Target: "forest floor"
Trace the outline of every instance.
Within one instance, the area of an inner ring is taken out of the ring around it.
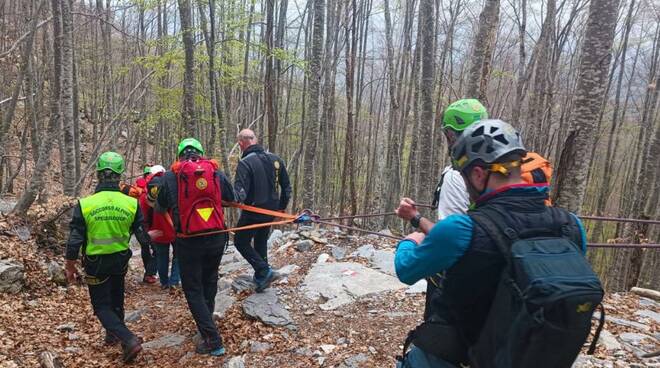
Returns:
[[[409,287],[398,282],[392,274],[393,242],[372,236],[362,237],[333,230],[299,229],[274,235],[270,251],[271,264],[289,275],[265,293],[256,295],[249,287],[250,267],[230,245],[220,268],[219,292],[216,300],[217,324],[221,331],[227,351],[226,357],[216,358],[194,354],[194,337],[196,330],[181,290],[163,291],[159,286],[142,284],[142,263],[136,247],[126,279],[126,313],[129,328],[145,340],[145,349],[132,366],[139,367],[393,367],[408,330],[420,322],[424,303],[423,284]],[[42,352],[47,351],[58,357],[64,367],[121,367],[120,348],[103,346],[101,327],[92,312],[86,288],[82,286],[65,287],[56,285],[55,264],[62,264],[62,249],[44,247],[44,241],[33,225],[29,238],[24,226],[6,218],[0,218],[0,260],[13,260],[22,263],[25,269],[25,284],[18,294],[2,294],[0,306],[0,367],[39,367]],[[581,355],[574,367],[629,367],[660,366],[660,360],[640,358],[643,353],[657,351],[660,338],[660,304],[631,294],[608,294],[606,301],[607,321],[596,354],[591,357]]]

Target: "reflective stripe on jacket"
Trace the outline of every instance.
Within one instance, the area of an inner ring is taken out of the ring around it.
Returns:
[[[111,254],[123,251],[129,248],[129,242],[131,234],[131,228],[134,221],[138,208],[138,203],[137,199],[127,196],[119,192],[107,191],[102,191],[80,200],[81,211],[87,228],[87,241],[85,252],[88,255],[98,255]]]

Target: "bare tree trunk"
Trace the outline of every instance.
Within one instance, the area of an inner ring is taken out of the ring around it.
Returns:
[[[617,150],[619,141],[616,135],[620,117],[620,106],[621,92],[626,70],[626,60],[629,37],[633,21],[633,13],[635,6],[635,0],[631,0],[626,19],[626,23],[623,37],[622,54],[620,59],[618,79],[615,93],[614,108],[611,125],[609,130],[607,148],[604,165],[604,169],[601,176],[602,177],[601,190],[598,197],[595,211],[598,216],[602,215],[612,191],[610,187],[612,176],[614,161],[614,156]],[[596,222],[595,226],[592,232],[593,239],[600,240],[603,229],[603,222]]]
[[[479,18],[479,26],[475,38],[471,59],[471,65],[468,77],[466,93],[466,97],[471,98],[477,98],[485,102],[489,70],[488,66],[492,57],[492,53],[499,24],[500,0],[487,0]]]
[[[610,61],[619,0],[592,0],[589,10],[589,15],[585,37],[582,47],[580,67],[575,100],[571,117],[571,127],[563,148],[557,171],[557,178],[555,182],[556,198],[556,204],[569,210],[578,213],[582,204],[586,189],[586,181],[589,167],[591,148],[595,139],[595,126],[602,103]]]
[[[40,12],[46,2],[40,0],[31,17],[28,34],[24,42],[21,55],[21,61],[19,70],[9,104],[2,117],[0,129],[0,156],[3,156],[7,143],[5,139],[11,125],[21,90],[23,86],[23,80],[26,76],[30,59],[31,60],[34,41],[34,37],[36,30]]]
[[[266,0],[266,27],[265,36],[266,52],[265,63],[264,90],[264,98],[268,132],[268,146],[270,150],[275,150],[276,146],[277,132],[278,127],[277,100],[275,88],[274,57],[274,37],[273,33],[274,23],[275,0]]]
[[[307,114],[305,119],[306,133],[304,137],[305,145],[304,149],[303,176],[303,207],[308,208],[312,208],[315,203],[315,194],[313,188],[315,188],[314,178],[315,174],[316,147],[319,133],[319,106],[321,70],[321,64],[323,48],[325,0],[313,0],[313,36],[311,48],[311,53],[308,60],[309,66],[308,80],[309,86],[309,99],[307,103]]]
[[[75,185],[76,181],[75,168],[75,163],[73,121],[74,117],[73,88],[73,23],[70,0],[61,0],[62,18],[62,57],[61,80],[61,101],[62,123],[63,128],[61,145],[63,143],[64,157],[64,161],[61,162],[63,178],[63,188],[64,194],[72,196],[75,194]]]
[[[384,186],[385,192],[383,198],[383,208],[389,208],[393,207],[400,193],[400,162],[398,157],[400,144],[397,123],[399,107],[398,94],[398,84],[396,80],[396,71],[394,68],[394,53],[392,35],[392,27],[389,0],[384,0],[384,10],[386,41],[386,59],[389,93],[389,102],[387,130],[387,153],[385,169],[386,171],[385,176],[388,180]]]
[[[185,56],[185,66],[183,80],[183,103],[182,118],[185,128],[186,135],[190,137],[194,137],[198,136],[198,132],[195,113],[195,103],[194,99],[195,95],[194,57],[194,48],[195,50],[191,10],[191,0],[178,0],[181,24],[181,28],[183,35],[183,40]]]
[[[62,58],[61,52],[62,32],[60,0],[51,0],[51,5],[53,16],[53,52],[54,60],[52,66],[52,70],[50,88],[50,116],[47,129],[49,130],[42,139],[39,149],[38,159],[33,172],[38,173],[45,173],[47,168],[50,163],[50,153],[56,136],[60,118],[60,97]],[[46,175],[32,175],[27,188],[19,199],[12,212],[17,214],[24,215],[37,197],[44,187]]]
[[[355,176],[354,167],[355,163],[354,150],[354,142],[355,138],[354,129],[354,115],[353,111],[355,67],[357,50],[357,39],[356,35],[357,21],[357,11],[356,0],[351,0],[350,7],[347,7],[347,15],[346,38],[347,49],[346,54],[346,81],[347,115],[346,142],[344,156],[344,165],[341,182],[342,182],[340,193],[340,214],[344,211],[345,193],[347,189],[349,193],[351,209],[351,216],[357,212],[357,203],[355,187]],[[351,21],[349,30],[348,20],[350,16]]]
[[[420,21],[422,24],[422,52],[421,61],[422,71],[421,86],[420,84],[422,107],[421,121],[419,133],[421,148],[423,152],[430,152],[431,148],[433,133],[432,127],[433,115],[433,101],[435,74],[435,59],[434,36],[435,32],[433,19],[434,11],[434,4],[433,0],[421,0],[419,8]],[[432,196],[432,191],[433,179],[428,177],[420,182],[420,197],[416,199],[425,203],[429,203]],[[420,171],[433,166],[432,157],[430,154],[420,154],[419,161]]]

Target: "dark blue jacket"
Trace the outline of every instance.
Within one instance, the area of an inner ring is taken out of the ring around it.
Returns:
[[[261,145],[256,144],[247,148],[243,153],[242,157],[237,166],[234,185],[237,201],[250,205],[271,210],[283,210],[287,207],[292,191],[289,178],[284,161],[276,155],[265,151]],[[242,213],[241,217],[248,218],[255,220],[271,221],[272,217],[252,213],[247,211]]]

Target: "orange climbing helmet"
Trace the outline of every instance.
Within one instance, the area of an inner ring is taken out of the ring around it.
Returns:
[[[538,154],[533,152],[527,152],[526,156],[522,159],[521,172],[521,176],[524,181],[531,184],[536,183],[550,183],[553,171],[552,166],[549,161]]]

